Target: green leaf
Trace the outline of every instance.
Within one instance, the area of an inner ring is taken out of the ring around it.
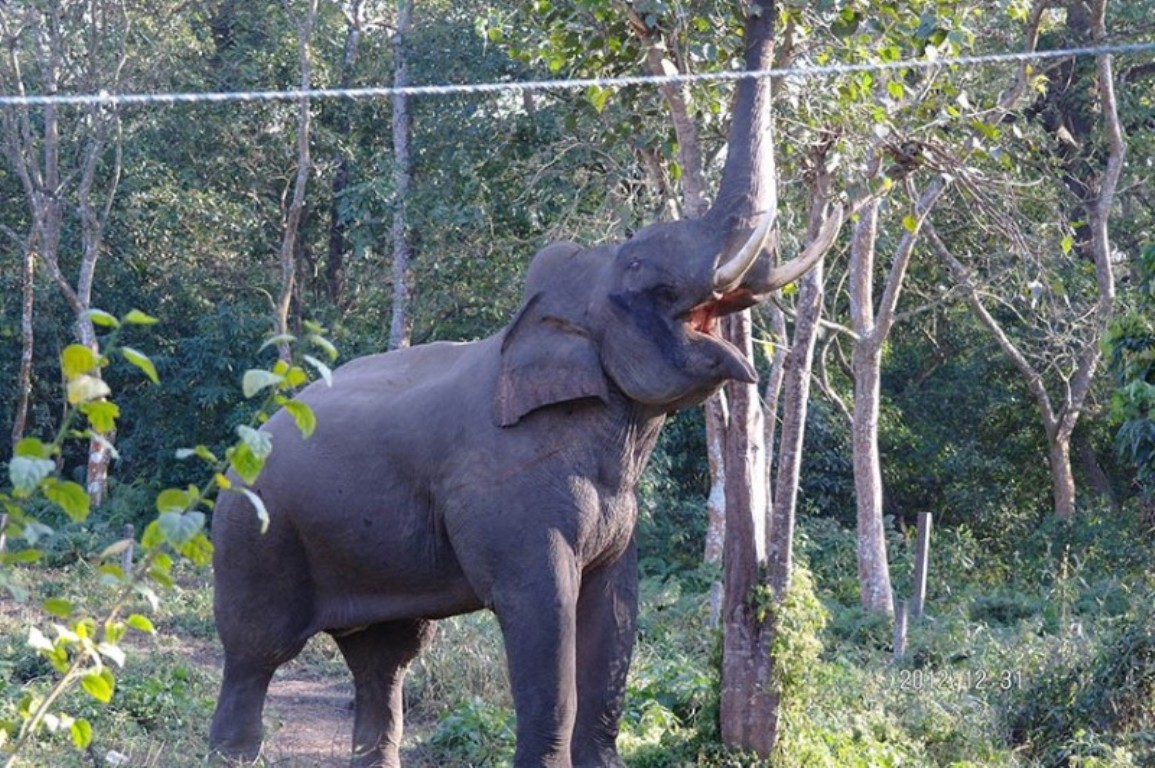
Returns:
[[[903,84],[896,80],[890,80],[887,85],[887,91],[892,98],[896,100],[900,100],[904,97],[905,91]]]
[[[587,88],[586,95],[590,103],[598,113],[602,113],[604,110],[609,97],[612,94],[610,89],[594,85]]]
[[[333,381],[333,377],[332,370],[324,363],[315,357],[306,354],[302,357],[309,365],[315,369],[328,386],[332,387]]]
[[[246,398],[251,398],[261,391],[269,387],[274,387],[284,381],[284,377],[273,372],[261,369],[250,369],[245,372],[242,381],[242,392]]]
[[[103,400],[97,400],[79,404],[78,408],[86,417],[94,430],[101,433],[108,433],[114,431],[116,426],[116,420],[120,414],[120,409],[114,402]]]
[[[194,565],[200,567],[206,567],[211,563],[213,550],[212,544],[203,531],[195,536],[187,543],[181,546],[178,550],[179,554],[187,559]]]
[[[232,450],[229,459],[231,467],[246,484],[253,484],[263,468],[264,462],[263,458],[255,456],[247,444],[241,443]]]
[[[217,457],[205,445],[199,445],[191,449],[178,449],[175,453],[176,458],[179,460],[187,459],[195,456],[210,464],[214,465],[218,463]]]
[[[156,630],[150,619],[140,614],[130,614],[126,620],[126,624],[130,627],[138,631],[150,634],[155,634]]]
[[[73,614],[73,606],[71,602],[63,598],[57,597],[52,597],[44,600],[41,604],[42,609],[48,613],[63,619],[67,619]]]
[[[193,500],[188,492],[179,489],[169,488],[161,491],[156,498],[156,508],[160,514],[172,513],[181,514],[190,508]]]
[[[202,512],[194,512],[181,513],[169,512],[160,514],[156,521],[166,542],[175,548],[179,548],[193,539],[205,526],[205,516]]]
[[[250,449],[255,456],[262,459],[268,456],[272,449],[272,437],[266,432],[261,431],[245,425],[239,425],[236,430],[238,435],[243,443]]]
[[[1064,255],[1070,254],[1074,244],[1074,236],[1068,233],[1062,240],[1060,244],[1061,250]]]
[[[143,372],[150,380],[154,384],[159,384],[159,378],[154,364],[146,355],[132,348],[126,346],[121,348],[120,351],[124,358]]]
[[[919,223],[917,218],[913,215],[907,214],[902,220],[903,227],[908,231],[913,233],[918,229]]]
[[[47,478],[42,485],[43,492],[47,498],[62,508],[72,522],[80,523],[87,519],[90,509],[90,499],[84,488],[76,482],[60,480],[56,478]]]
[[[111,671],[105,667],[85,674],[81,679],[81,687],[93,698],[102,703],[110,703],[115,687],[115,681]]]
[[[123,649],[112,642],[102,642],[97,645],[97,651],[103,656],[111,661],[119,667],[123,667],[126,660],[126,655]]]
[[[289,400],[284,403],[284,408],[292,415],[297,426],[303,437],[307,438],[312,435],[316,427],[316,418],[312,409],[306,404],[298,400]]]
[[[99,399],[110,395],[111,391],[107,384],[100,378],[85,373],[69,380],[67,386],[67,398],[69,403],[74,405]]]
[[[338,355],[338,350],[328,339],[318,333],[313,333],[308,336],[308,340],[316,346],[322,349],[330,361],[335,360]]]
[[[86,719],[78,718],[71,723],[69,728],[72,742],[75,748],[79,750],[85,750],[90,746],[93,735],[93,729],[90,723]]]
[[[88,309],[80,315],[80,320],[90,320],[93,324],[105,327],[116,328],[120,326],[120,322],[111,314],[98,309]]]
[[[270,518],[266,507],[263,501],[257,494],[246,488],[240,488],[240,492],[244,494],[253,506],[256,512],[261,525],[260,531],[263,534],[267,532],[270,522]]]
[[[137,325],[152,325],[157,323],[158,319],[136,309],[132,309],[124,317],[122,322]]]
[[[99,356],[91,349],[81,344],[70,344],[62,351],[60,356],[62,372],[66,380],[71,380],[98,367],[100,360]]]
[[[34,458],[26,456],[16,456],[9,462],[9,475],[11,484],[17,494],[26,496],[35,491],[42,481],[56,471],[56,463],[49,459]]]
[[[23,439],[15,446],[14,455],[19,456],[35,458],[50,458],[52,454],[52,447],[38,439],[33,437],[28,437]]]
[[[285,333],[275,335],[268,338],[262,343],[258,350],[261,351],[269,347],[284,344],[290,344],[296,341],[296,337],[291,334]]]

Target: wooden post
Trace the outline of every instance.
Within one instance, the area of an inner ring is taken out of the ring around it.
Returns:
[[[914,619],[920,619],[924,614],[927,584],[930,536],[933,522],[932,514],[928,512],[919,512],[917,522],[916,556],[913,587],[914,593],[911,606],[911,614]]]
[[[8,515],[6,514],[0,514],[0,555],[6,554],[7,548],[7,529]]]
[[[908,602],[902,599],[896,600],[893,658],[896,663],[904,657],[907,641],[908,613]]]
[[[134,557],[134,547],[135,541],[134,528],[132,524],[126,524],[123,529],[124,539],[127,540],[127,545],[122,553],[122,562],[121,564],[123,573],[127,576],[131,571],[133,567]]]

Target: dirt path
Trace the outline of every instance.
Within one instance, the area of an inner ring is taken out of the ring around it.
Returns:
[[[289,674],[279,674],[270,687],[265,709],[266,739],[264,754],[270,766],[301,768],[308,766],[347,766],[350,752],[353,715],[351,706],[353,691],[351,681],[339,679],[321,679],[294,674],[294,670],[284,670]]]

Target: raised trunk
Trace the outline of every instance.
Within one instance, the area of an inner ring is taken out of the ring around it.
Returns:
[[[411,166],[409,140],[411,131],[407,97],[396,92],[391,99],[392,113],[392,134],[394,158],[394,197],[392,232],[393,254],[393,286],[389,349],[406,348],[410,342],[410,330],[408,314],[408,277],[411,254],[407,235],[406,204],[411,177]],[[407,40],[411,24],[412,0],[399,0],[397,23],[393,40],[394,67],[393,84],[398,88],[408,86],[408,65],[406,55]]]
[[[765,757],[771,755],[778,733],[779,697],[773,678],[773,658],[769,655],[775,630],[764,600],[758,601],[765,558],[766,490],[767,473],[762,416],[756,385],[731,382],[726,388],[730,412],[724,438],[726,519],[724,572],[722,688],[720,710],[722,741],[728,746]],[[725,233],[738,226],[750,226],[757,215],[774,216],[777,204],[776,178],[771,127],[771,82],[767,78],[740,80],[736,90],[722,180],[715,202],[707,216]],[[744,32],[744,63],[747,71],[768,70],[772,65],[776,5],[772,0],[759,0],[747,8]],[[723,328],[724,336],[749,356],[751,348],[749,311],[728,316]]]

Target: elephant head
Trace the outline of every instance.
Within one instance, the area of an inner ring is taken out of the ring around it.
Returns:
[[[765,252],[773,249],[773,215],[763,214],[752,227],[723,227],[712,217],[650,225],[622,244],[585,249],[571,243],[558,243],[541,250],[529,265],[523,306],[503,335],[495,411],[497,423],[509,427],[536,408],[589,397],[608,402],[612,389],[655,411],[668,412],[704,401],[726,380],[755,381],[756,373],[745,355],[721,337],[717,318],[754,305],[807,270],[815,260],[806,256],[774,268]]]

